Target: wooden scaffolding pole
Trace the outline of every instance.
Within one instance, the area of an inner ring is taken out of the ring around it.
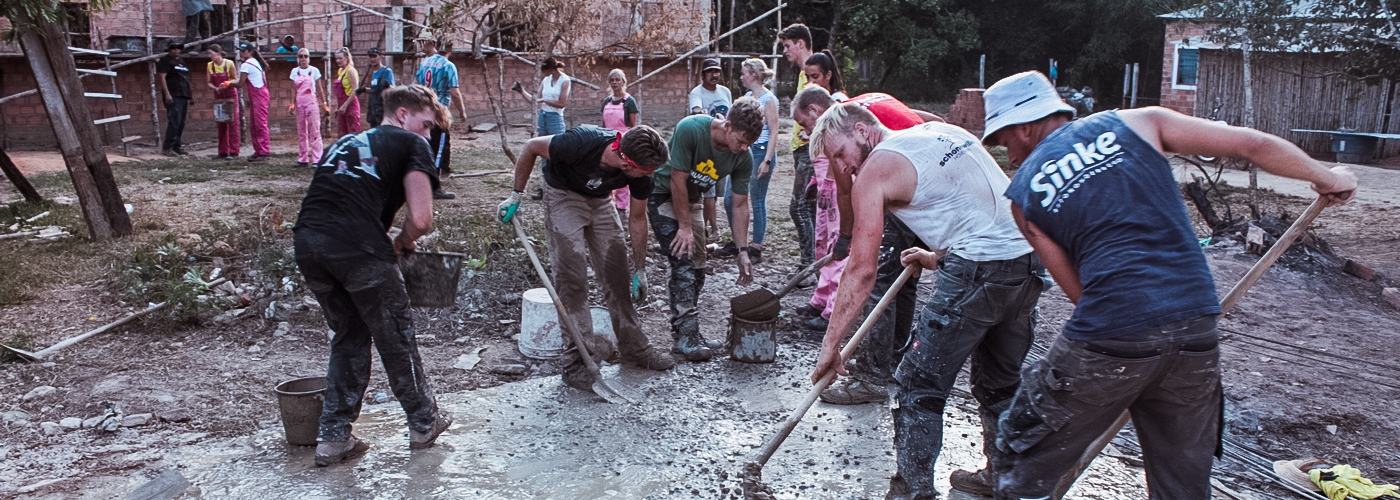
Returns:
[[[679,56],[672,61],[628,84],[628,86],[634,86],[676,64],[683,60],[687,60],[692,55],[706,48],[712,44],[716,44],[721,40],[728,37],[741,30],[773,14],[781,11],[787,4],[781,2],[778,6],[764,13],[740,26],[736,27],[712,40],[704,42],[691,50]]]
[[[157,91],[155,63],[150,60],[147,64],[148,75],[151,92],[151,116],[155,140],[158,145],[163,144],[163,132],[160,126],[158,110],[161,100]],[[146,46],[150,56],[156,53],[153,42],[152,0],[144,0],[143,10],[144,16],[144,23]],[[5,98],[8,99],[18,97],[22,94]],[[107,70],[111,70],[115,67],[109,66]]]

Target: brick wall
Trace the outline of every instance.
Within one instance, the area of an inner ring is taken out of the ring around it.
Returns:
[[[1173,79],[1175,75],[1176,59],[1176,47],[1183,41],[1190,40],[1194,42],[1202,40],[1207,33],[1209,27],[1186,20],[1180,20],[1172,19],[1167,21],[1162,69],[1161,92],[1161,106],[1169,108],[1190,115],[1194,114],[1196,95],[1196,89],[1187,89],[1173,88]]]
[[[985,89],[975,88],[961,89],[946,118],[948,122],[970,131],[979,132],[985,129],[985,107],[983,96]]]
[[[93,119],[130,113],[132,119],[123,122],[125,136],[141,135],[143,144],[156,145],[151,116],[153,102],[146,65],[135,65],[119,69],[117,80],[118,92],[124,99],[87,99]],[[667,129],[685,115],[686,97],[696,78],[688,73],[684,61],[628,90],[639,101],[642,123]],[[0,105],[0,129],[5,147],[28,148],[51,148],[56,143],[40,98],[34,95]],[[597,60],[592,66],[580,69],[570,66],[566,72],[604,88],[597,91],[575,84],[565,116],[568,125],[601,124],[600,100],[606,93],[605,76],[612,67],[621,67],[632,80],[636,78],[636,60]],[[216,141],[212,109],[212,91],[204,87],[206,58],[188,57],[194,94],[184,135],[185,144]],[[455,54],[452,59],[459,69],[460,86],[467,108],[467,126],[495,121],[486,93],[486,81],[482,74],[482,63],[465,54]],[[274,137],[294,137],[295,119],[284,111],[293,101],[293,84],[286,78],[294,64],[277,57],[268,57],[271,97],[269,125]],[[535,121],[534,107],[509,89],[512,82],[519,81],[527,88],[533,87],[534,67],[507,57],[505,64],[505,111],[508,123],[533,125]],[[0,93],[7,95],[34,88],[35,84],[27,63],[20,58],[0,58],[0,73],[3,77]],[[88,92],[111,93],[111,79],[90,75],[82,80]],[[401,83],[411,79],[416,60],[401,58],[392,65]],[[105,125],[104,140],[117,145],[122,134],[116,124]],[[489,57],[485,61],[493,94],[498,76],[496,59]],[[654,70],[669,60],[655,60],[643,64],[644,74]],[[363,55],[355,55],[362,71],[368,65]],[[97,68],[101,65],[81,60],[78,67]],[[162,133],[165,118],[162,106],[160,115]],[[334,127],[328,127],[325,133],[334,135]],[[323,62],[318,60],[313,63],[324,70]]]

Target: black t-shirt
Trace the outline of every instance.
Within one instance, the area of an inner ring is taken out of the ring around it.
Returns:
[[[295,226],[296,230],[309,229],[340,240],[349,246],[388,260],[394,260],[395,254],[387,234],[396,214],[405,202],[404,177],[411,171],[421,171],[429,176],[433,189],[438,189],[439,181],[427,140],[399,127],[384,125],[361,133],[344,136],[327,148],[308,188]]]
[[[164,73],[167,89],[172,97],[181,98],[192,98],[188,69],[180,57],[167,54],[159,59],[156,64],[156,73]]]
[[[601,158],[606,149],[611,147],[617,136],[617,132],[589,125],[585,125],[554,135],[550,141],[549,148],[550,158],[543,170],[544,179],[552,187],[571,191],[590,197],[598,198],[609,196],[613,190],[626,186],[630,186],[632,197],[645,200],[653,188],[651,176],[634,178],[628,177],[619,169],[605,169],[601,167]]]

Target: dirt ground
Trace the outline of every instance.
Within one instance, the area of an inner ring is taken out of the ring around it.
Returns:
[[[327,333],[324,320],[290,265],[290,233],[280,224],[293,221],[310,172],[293,168],[294,157],[283,154],[264,166],[204,159],[159,159],[147,153],[113,165],[137,229],[136,236],[107,244],[90,244],[72,199],[72,187],[54,154],[13,154],[46,198],[60,201],[44,207],[26,206],[11,187],[0,189],[2,212],[22,220],[47,210],[52,214],[24,226],[60,225],[79,237],[44,244],[0,239],[0,341],[35,351],[148,305],[131,294],[126,276],[135,257],[163,243],[182,246],[205,279],[216,266],[247,299],[239,315],[211,311],[192,321],[155,314],[60,351],[42,362],[0,364],[3,430],[0,440],[0,498],[106,498],[125,495],[165,468],[180,467],[191,476],[231,486],[241,480],[210,476],[211,460],[198,454],[248,443],[262,444],[223,458],[293,472],[304,470],[308,453],[276,444],[281,428],[273,387],[281,381],[324,373]],[[1362,187],[1356,203],[1326,210],[1312,228],[1339,255],[1378,270],[1378,278],[1363,281],[1331,265],[1274,267],[1221,324],[1228,438],[1269,460],[1313,456],[1356,466],[1379,482],[1400,482],[1400,462],[1393,447],[1400,439],[1400,423],[1387,415],[1400,396],[1400,373],[1390,358],[1400,347],[1400,311],[1380,299],[1380,288],[1400,282],[1400,170],[1359,166]],[[548,384],[560,393],[556,363],[527,359],[516,349],[522,291],[539,285],[511,232],[491,220],[491,212],[508,191],[507,175],[453,178],[447,185],[459,198],[435,204],[438,230],[426,246],[477,258],[461,284],[454,309],[415,309],[419,345],[437,393],[464,411],[512,407],[511,414],[531,412],[501,393]],[[787,213],[791,157],[783,156],[769,198],[769,242],[754,282],[776,290],[796,267],[795,237]],[[1136,450],[1127,432],[1115,443],[1126,458],[1115,469],[1094,473],[1069,498],[1143,498],[1140,468],[1130,466]],[[701,305],[702,329],[710,339],[723,339],[728,298],[752,288],[736,287],[733,260],[717,260],[717,272],[707,281]],[[1206,249],[1222,297],[1258,258],[1232,238],[1217,238]],[[666,318],[664,257],[654,251],[649,255],[652,302],[641,308],[644,329],[655,345],[670,345]],[[508,168],[494,132],[462,138],[454,159],[459,174]],[[773,367],[773,377],[791,377],[810,368],[817,344],[791,317],[782,323],[783,361]],[[1227,487],[1257,499],[1290,495],[1237,460],[1221,460],[1216,475]],[[46,433],[43,423],[98,417],[108,402],[128,416],[152,413],[151,422],[110,432],[86,428]],[[883,492],[836,479],[817,490],[804,481],[773,479],[786,498],[870,498]],[[1263,212],[1296,216],[1309,203],[1300,183],[1263,177]],[[1038,344],[1046,347],[1073,309],[1056,288],[1042,297]],[[403,477],[361,480],[343,496],[455,496],[449,480],[436,490],[376,490]],[[398,425],[402,418],[378,367],[369,390],[371,421]],[[588,497],[721,498],[718,489],[736,481],[715,480],[715,491],[654,488],[645,493],[590,488]],[[754,369],[719,359],[649,383],[700,383],[696,374]],[[744,431],[763,436],[787,415],[789,404],[754,411]],[[879,483],[892,469],[887,440],[884,448],[858,450],[871,456],[864,478]],[[549,498],[571,497],[564,491],[502,487],[497,496]],[[230,486],[223,490],[191,489],[185,496],[253,497],[254,491]],[[526,202],[521,211],[532,233],[541,238],[539,202]],[[565,412],[585,399],[565,394],[550,412]],[[528,472],[506,471],[500,485],[528,483]],[[874,411],[863,417],[888,432],[888,412]],[[804,302],[811,292],[799,290],[783,302],[788,311]],[[962,453],[957,467],[978,467],[980,454]],[[480,363],[469,369],[454,367],[480,348]],[[832,418],[813,418],[826,431],[848,425]],[[677,457],[706,456],[696,449],[674,449]],[[1238,216],[1244,195],[1232,190],[1230,196]],[[514,128],[511,145],[517,149],[525,134]],[[1237,186],[1240,175],[1227,172],[1225,181]],[[695,393],[664,393],[666,397],[695,398]],[[648,410],[665,414],[668,406],[654,403]],[[839,409],[819,404],[811,415]],[[214,155],[208,147],[193,152],[200,158]],[[775,470],[797,470],[800,459]],[[713,466],[737,474],[738,466]]]

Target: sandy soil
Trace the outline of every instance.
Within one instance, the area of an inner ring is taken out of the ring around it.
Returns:
[[[520,356],[515,339],[522,291],[537,285],[518,246],[503,227],[482,223],[507,191],[504,175],[451,180],[459,199],[437,204],[439,232],[432,246],[486,258],[486,265],[463,280],[457,308],[414,311],[422,352],[436,389],[460,416],[451,447],[425,470],[397,448],[402,419],[378,368],[369,389],[372,402],[365,423],[379,437],[378,458],[329,476],[308,468],[309,452],[281,445],[277,403],[270,389],[280,381],[323,373],[327,333],[324,321],[302,287],[287,292],[258,284],[260,265],[250,252],[222,258],[227,274],[251,292],[247,314],[227,323],[188,324],[153,318],[133,323],[60,352],[45,362],[0,366],[4,437],[0,437],[0,498],[101,498],[123,496],[166,468],[179,468],[202,489],[186,496],[253,496],[242,480],[310,484],[306,497],[448,495],[467,490],[519,498],[570,497],[529,477],[560,473],[581,462],[500,456],[513,446],[469,434],[528,432],[475,419],[482,409],[531,418],[552,412],[595,411],[597,402],[559,386],[557,365]],[[1400,441],[1400,424],[1388,416],[1389,403],[1400,400],[1399,373],[1387,358],[1400,347],[1400,312],[1379,299],[1380,287],[1394,278],[1364,281],[1333,268],[1298,270],[1272,269],[1223,323],[1228,436],[1272,459],[1316,456],[1357,466],[1379,481],[1400,482],[1392,444]],[[200,160],[125,162],[115,165],[139,232],[136,237],[75,254],[72,269],[30,286],[32,299],[0,308],[0,340],[30,334],[36,347],[47,346],[142,307],[113,282],[113,268],[141,243],[210,229],[211,220],[240,232],[266,233],[265,240],[285,250],[290,237],[269,220],[293,218],[308,176],[284,157],[262,170]],[[624,472],[633,476],[655,474],[677,486],[635,488],[590,482],[591,497],[718,498],[739,466],[696,462],[744,455],[787,415],[790,394],[756,407],[744,407],[742,371],[767,382],[801,379],[817,348],[790,318],[782,323],[782,360],[773,366],[754,367],[725,360],[682,367],[671,374],[624,373],[660,397],[635,418],[658,419],[674,410],[663,401],[684,401],[677,414],[708,421],[703,402],[733,414],[730,427],[708,425],[682,436],[687,445],[645,453],[647,468],[626,469],[627,456],[606,455],[618,463],[576,470]],[[882,495],[879,485],[892,470],[887,412],[817,406],[806,438],[795,433],[765,478],[788,498],[862,498]],[[1313,227],[1337,252],[1390,276],[1400,276],[1400,212],[1394,208],[1400,171],[1359,168],[1364,188],[1356,203],[1326,211]],[[791,170],[784,156],[770,195],[770,242],[755,282],[775,290],[797,264],[787,210]],[[1143,498],[1141,469],[1108,459],[1069,498]],[[723,339],[728,298],[747,290],[735,286],[733,260],[720,260],[701,302],[704,334]],[[125,414],[155,413],[153,423],[111,433],[85,428],[46,436],[39,423],[98,416],[104,403],[116,403]],[[950,425],[966,425],[972,434],[948,431],[944,469],[980,466],[966,399],[951,404]],[[1257,258],[1226,237],[1206,250],[1223,296]],[[664,299],[665,259],[653,251],[649,269],[654,301],[642,309],[645,330],[655,345],[669,345]],[[832,447],[812,445],[819,436],[849,435],[852,415],[880,437],[844,443],[866,461],[840,467],[856,471],[841,480],[828,467]],[[461,142],[458,171],[506,169],[494,132]],[[1271,499],[1288,494],[1238,463],[1225,460],[1216,474],[1231,488]],[[1047,346],[1072,308],[1057,289],[1042,298],[1038,344]],[[1290,181],[1265,181],[1284,195],[1266,194],[1265,213],[1299,214],[1308,202]],[[52,171],[53,156],[14,154],[25,170]],[[0,240],[0,253],[54,253],[42,246]],[[568,431],[605,446],[614,438],[557,427],[542,430],[551,440]],[[429,490],[401,489],[424,470],[442,480]],[[483,347],[482,362],[469,371],[453,367],[462,355]],[[468,482],[461,471],[495,466],[491,482]],[[539,235],[540,204],[527,201],[522,215]],[[47,197],[72,196],[71,186],[49,181],[40,189]],[[797,291],[784,301],[788,311],[805,301],[810,291]],[[57,388],[52,394],[22,399],[40,385]],[[1128,432],[1117,442],[1124,454],[1135,454]],[[504,374],[502,366],[524,365],[525,374]],[[709,479],[685,482],[704,466]],[[13,202],[18,194],[5,188],[0,202]],[[800,476],[822,475],[820,488]],[[215,473],[224,462],[240,473]],[[361,475],[370,464],[383,475]],[[515,147],[525,137],[511,130]],[[783,386],[782,395],[806,389]],[[68,231],[81,235],[81,221]]]

